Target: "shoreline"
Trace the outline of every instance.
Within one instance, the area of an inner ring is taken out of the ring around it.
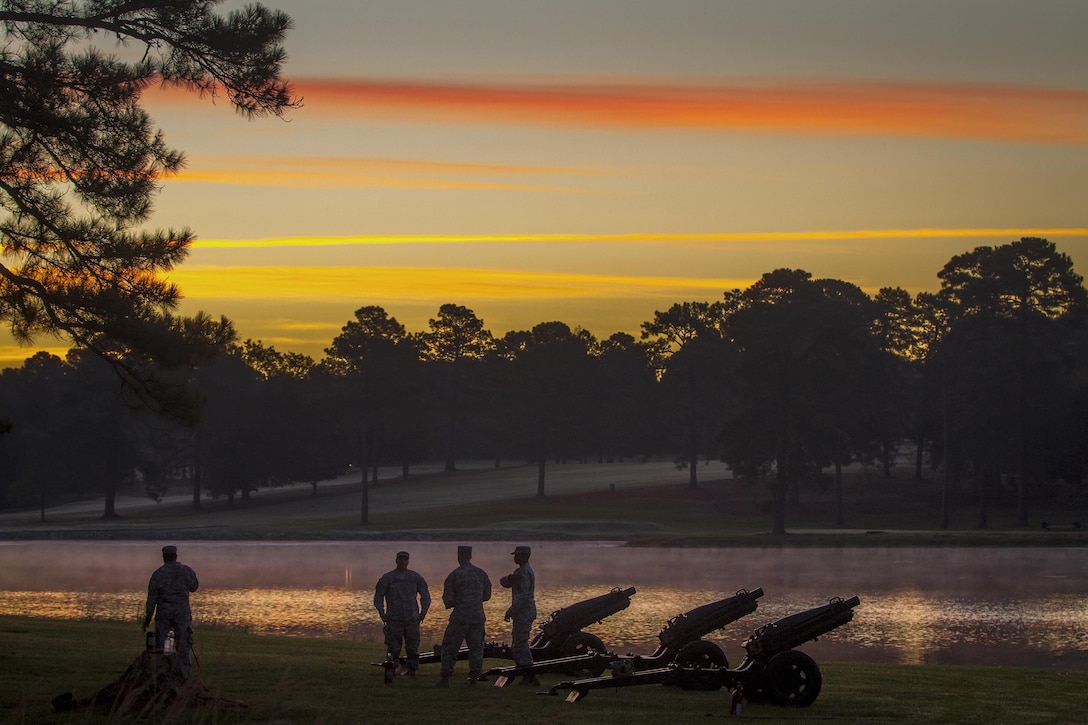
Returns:
[[[249,532],[177,528],[167,529],[132,528],[109,530],[67,529],[35,532],[26,530],[0,531],[0,542],[51,541],[156,541],[164,539],[183,541],[272,541],[284,543],[356,542],[439,542],[462,541],[480,542],[522,540],[531,541],[612,542],[631,548],[1006,548],[1088,548],[1088,534],[1080,532],[1034,532],[1010,530],[962,531],[844,530],[835,532],[798,530],[781,535],[767,533],[714,537],[687,537],[680,535],[654,534],[637,535],[627,538],[610,536],[592,537],[583,534],[510,528],[485,531],[465,529],[432,531],[330,532],[315,532],[309,535],[266,533],[259,535]]]

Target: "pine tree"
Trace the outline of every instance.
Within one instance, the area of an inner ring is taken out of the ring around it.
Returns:
[[[0,0],[0,316],[17,339],[29,342],[40,334],[67,335],[74,343],[115,361],[135,352],[149,353],[164,340],[180,291],[162,276],[185,259],[193,234],[188,230],[145,230],[160,183],[183,165],[183,154],[170,148],[140,103],[142,92],[155,82],[180,87],[204,96],[225,97],[243,116],[279,115],[300,104],[280,72],[285,56],[283,41],[292,21],[285,14],[252,4],[224,15],[213,12],[221,0]]]

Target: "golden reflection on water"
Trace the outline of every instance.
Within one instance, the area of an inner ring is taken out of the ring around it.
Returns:
[[[29,616],[56,619],[104,621],[142,621],[145,593],[139,592],[96,593],[88,592],[23,591],[0,591],[0,615]]]
[[[849,626],[858,631],[852,632],[855,641],[866,646],[877,647],[892,645],[899,651],[899,664],[923,664],[927,654],[940,639],[941,609],[934,600],[916,589],[905,589],[894,598],[883,597],[876,600],[867,599],[865,603],[865,616]]]
[[[589,544],[547,542],[534,545],[539,626],[556,609],[619,587],[636,586],[630,607],[586,628],[614,652],[650,654],[659,646],[658,633],[671,617],[706,603],[733,595],[740,586],[765,588],[757,611],[705,637],[721,645],[732,664],[740,664],[743,641],[764,624],[826,602],[830,596],[861,596],[852,622],[802,647],[819,660],[967,664],[1028,664],[1088,668],[1088,592],[1080,552],[992,550],[951,554],[926,550],[813,550],[800,556],[775,550],[635,550]],[[431,582],[432,608],[422,627],[424,649],[440,640],[448,617],[441,603],[442,581],[452,566],[449,545],[442,543],[261,544],[192,542],[185,545],[186,560],[198,570],[202,587],[192,597],[196,628],[224,626],[257,633],[381,642],[381,624],[373,607],[373,582],[393,564],[393,552],[406,546],[412,550],[413,565]],[[68,619],[131,621],[135,629],[142,617],[147,576],[159,562],[156,548],[144,542],[106,542],[91,555],[77,543],[0,544],[0,614]],[[476,559],[494,580],[494,597],[486,605],[488,641],[509,642],[509,624],[502,620],[510,596],[497,579],[512,568],[506,545],[479,545]],[[722,572],[740,569],[746,581],[725,581]]]
[[[836,653],[836,646],[871,653],[862,659],[909,664],[957,661],[968,653],[1018,647],[1037,649],[1058,656],[1088,653],[1088,608],[1080,595],[1056,595],[1033,600],[948,601],[908,588],[890,595],[864,596],[853,621],[804,648]],[[269,588],[203,589],[192,596],[195,625],[237,628],[251,633],[381,642],[381,623],[372,605],[373,594],[368,588],[326,587],[318,588]],[[640,587],[628,608],[587,627],[613,652],[650,654],[659,646],[658,635],[669,619],[696,606],[732,595],[731,591]],[[100,592],[0,591],[0,614],[76,620],[118,620],[138,623],[143,614],[144,591]],[[757,611],[705,637],[719,644],[735,666],[743,657],[742,643],[761,625],[824,602],[772,596],[760,598]],[[570,586],[549,589],[538,597],[538,626],[557,608],[607,592],[607,588]],[[501,589],[486,606],[488,641],[509,642],[509,625],[502,618],[509,596]],[[424,650],[441,640],[447,617],[441,604],[441,586],[432,588],[433,607],[422,628]]]

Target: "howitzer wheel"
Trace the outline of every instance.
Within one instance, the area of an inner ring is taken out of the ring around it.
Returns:
[[[700,691],[714,691],[720,689],[725,684],[717,671],[729,668],[726,656],[718,645],[704,640],[697,640],[686,645],[680,650],[675,659],[675,663],[682,668],[694,668],[693,672],[686,674],[680,683],[681,689]]]
[[[817,698],[822,686],[822,676],[816,662],[805,653],[794,650],[787,650],[772,657],[764,672],[764,680],[763,693],[771,703],[782,706],[797,707],[806,707],[812,704]]]
[[[607,651],[602,641],[596,636],[590,633],[578,631],[571,634],[564,641],[561,648],[561,657],[587,656],[593,652],[603,654]],[[601,677],[606,667],[603,661],[587,661],[583,663],[572,664],[565,672],[577,679]]]
[[[704,640],[698,640],[689,643],[680,649],[675,660],[678,666],[685,668],[697,667],[702,668],[711,668],[728,669],[727,657],[721,648],[714,643]]]

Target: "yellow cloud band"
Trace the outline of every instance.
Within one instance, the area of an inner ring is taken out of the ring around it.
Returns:
[[[419,300],[442,299],[516,299],[529,300],[571,298],[610,299],[671,296],[683,291],[682,297],[699,290],[716,299],[724,290],[747,285],[751,280],[720,278],[686,278],[549,273],[460,269],[415,268],[255,266],[240,267],[188,265],[170,274],[170,279],[179,285],[186,297],[274,299],[348,299]]]
[[[193,249],[285,247],[445,244],[582,242],[620,242],[624,243],[798,241],[967,238],[1003,238],[1009,241],[1023,237],[1041,237],[1050,238],[1088,236],[1088,228],[991,228],[985,229],[922,228],[918,229],[879,229],[773,232],[674,233],[582,234],[441,235],[378,235],[272,238],[252,240],[229,240],[221,239],[195,240]]]

